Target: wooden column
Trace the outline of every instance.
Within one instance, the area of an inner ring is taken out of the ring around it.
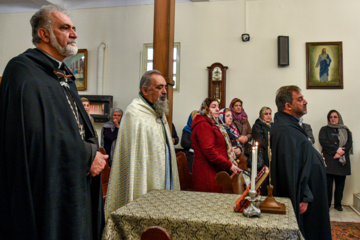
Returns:
[[[174,37],[174,27],[175,5],[175,0],[155,0],[154,13],[154,41],[153,39],[154,52],[153,69],[159,70],[163,75],[165,79],[168,84],[167,93],[169,104],[169,113],[168,118],[169,126],[172,132],[173,98],[173,90],[172,85],[174,84],[173,79],[173,59]]]

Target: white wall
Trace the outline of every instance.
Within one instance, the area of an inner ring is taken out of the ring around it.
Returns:
[[[234,96],[242,99],[251,123],[255,121],[262,106],[267,105],[276,111],[274,100],[276,90],[283,85],[295,84],[303,89],[303,93],[308,102],[308,112],[304,121],[311,124],[317,141],[316,146],[320,149],[317,138],[320,128],[326,124],[326,113],[333,108],[340,111],[346,125],[352,130],[354,143],[354,153],[352,157],[352,175],[346,179],[343,204],[352,204],[352,193],[360,192],[360,176],[356,174],[360,166],[358,146],[360,126],[356,123],[360,117],[360,113],[352,110],[357,107],[356,98],[360,83],[357,79],[357,68],[359,53],[359,34],[360,18],[357,17],[360,9],[360,2],[356,0],[256,0],[246,2],[246,30],[251,36],[251,41],[246,43],[240,41],[241,34],[245,33],[244,24],[244,0],[230,0],[217,2],[176,3],[175,25],[175,41],[181,43],[180,93],[174,92],[174,121],[179,137],[191,111],[199,108],[202,101],[207,95],[208,88],[206,67],[215,62],[220,62],[229,67],[227,74],[227,106]],[[144,43],[152,42],[153,20],[153,5],[75,10],[71,11],[72,19],[78,30],[78,47],[88,49],[88,90],[79,94],[96,94],[97,46],[104,41],[107,46],[105,53],[104,94],[114,95],[114,106],[124,108],[137,96],[141,62],[140,53]],[[306,90],[305,42],[326,42],[329,41],[343,41],[344,90]],[[9,59],[32,46],[31,41],[29,20],[33,12],[19,14],[0,14],[0,72],[2,72]],[[290,66],[281,68],[277,67],[277,38],[280,35],[290,36]],[[97,124],[96,129],[100,129],[101,125]]]

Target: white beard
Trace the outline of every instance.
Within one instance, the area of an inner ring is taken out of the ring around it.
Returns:
[[[51,29],[50,34],[50,45],[55,48],[58,52],[61,55],[66,57],[75,55],[78,51],[78,47],[76,45],[76,40],[72,40],[68,42],[68,43],[65,47],[61,47]],[[70,45],[71,43],[75,43],[75,45]]]
[[[157,113],[158,117],[162,117],[165,112],[165,115],[168,115],[169,111],[168,99],[166,97],[165,100],[161,100],[161,96],[154,104],[154,108],[156,113]]]

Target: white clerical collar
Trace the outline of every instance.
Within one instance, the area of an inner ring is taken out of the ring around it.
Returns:
[[[44,51],[39,48],[38,49],[40,50],[46,55],[50,58],[57,62],[59,64],[58,68],[60,69],[60,68],[62,64],[62,62],[56,59]]]

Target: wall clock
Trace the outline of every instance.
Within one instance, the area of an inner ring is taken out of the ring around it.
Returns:
[[[208,68],[209,92],[209,97],[217,99],[219,102],[220,109],[225,107],[226,91],[226,70],[229,68],[226,66],[224,66],[220,63],[216,62],[211,65],[212,66],[206,67]]]

